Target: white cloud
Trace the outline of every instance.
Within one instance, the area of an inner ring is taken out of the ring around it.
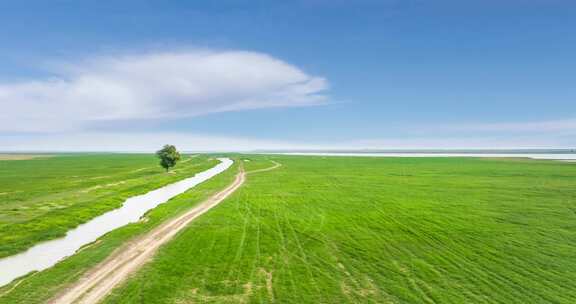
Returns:
[[[106,120],[189,117],[217,112],[274,107],[310,106],[325,103],[328,99],[323,93],[327,88],[327,82],[324,78],[311,76],[294,66],[262,53],[235,51],[194,50],[182,52],[168,52],[112,57],[101,57],[59,67],[54,71],[52,78],[18,83],[0,83],[0,131],[52,131],[77,130],[87,123]]]

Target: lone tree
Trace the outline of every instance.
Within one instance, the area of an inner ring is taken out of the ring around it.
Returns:
[[[167,172],[171,169],[170,168],[174,167],[181,157],[179,153],[174,145],[165,145],[162,149],[156,152],[156,154],[160,160],[160,164]]]

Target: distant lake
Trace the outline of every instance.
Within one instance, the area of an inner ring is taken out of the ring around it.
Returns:
[[[419,153],[415,152],[405,153],[381,152],[375,153],[370,153],[334,152],[287,152],[285,153],[267,153],[270,154],[293,155],[304,155],[327,156],[352,156],[375,157],[471,157],[504,158],[508,158],[512,157],[517,158],[525,158],[549,160],[572,161],[576,161],[576,153]]]

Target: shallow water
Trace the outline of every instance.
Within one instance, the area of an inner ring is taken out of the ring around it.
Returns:
[[[110,211],[91,220],[67,232],[66,237],[40,243],[21,253],[0,259],[0,287],[15,279],[31,272],[43,270],[52,266],[64,258],[72,255],[83,246],[93,242],[103,235],[117,228],[137,221],[148,211],[195,186],[228,169],[234,162],[228,158],[220,158],[220,163],[212,168],[180,181],[149,192],[145,194],[128,198],[120,208]]]
[[[355,156],[378,157],[492,157],[505,158],[514,157],[538,159],[558,160],[569,161],[576,161],[576,154],[563,154],[559,153],[555,154],[521,153],[351,153],[309,152],[292,152],[288,153],[274,153],[272,154],[293,155],[305,155],[328,156]]]

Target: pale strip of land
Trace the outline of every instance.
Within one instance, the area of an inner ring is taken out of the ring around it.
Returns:
[[[0,154],[0,160],[27,160],[36,158],[40,158],[51,157],[50,155],[40,155],[22,154]]]

